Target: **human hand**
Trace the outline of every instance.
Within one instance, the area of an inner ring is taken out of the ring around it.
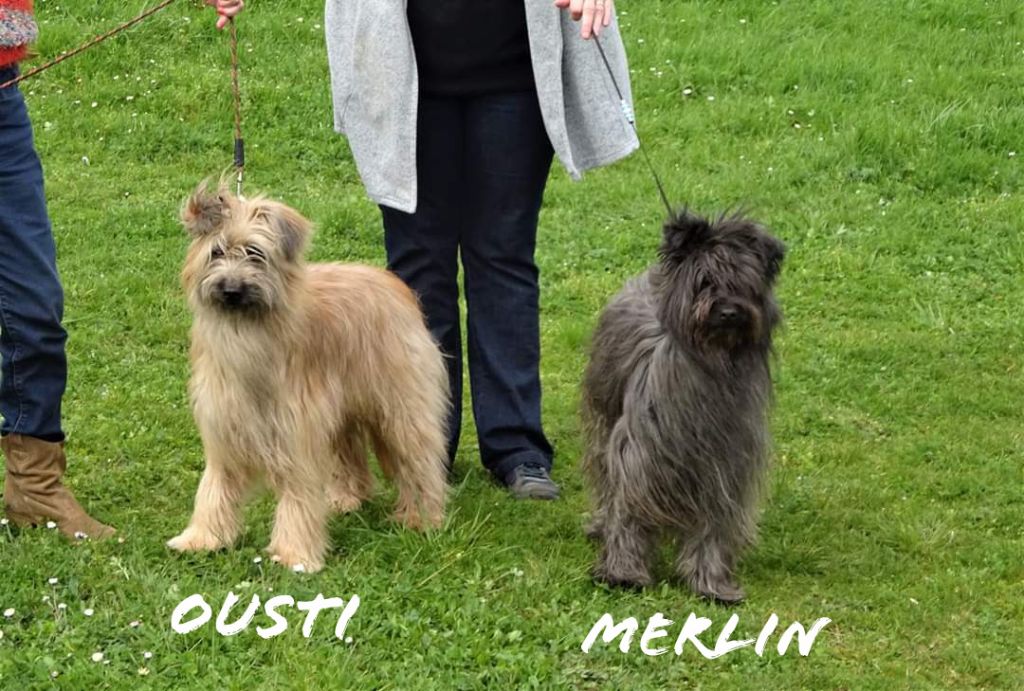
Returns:
[[[206,4],[214,7],[219,15],[216,26],[219,31],[224,28],[234,16],[241,12],[244,6],[244,0],[206,0]]]
[[[575,21],[581,21],[581,34],[584,39],[589,39],[593,36],[598,36],[602,28],[609,26],[614,16],[614,0],[555,0],[555,7],[568,10]]]

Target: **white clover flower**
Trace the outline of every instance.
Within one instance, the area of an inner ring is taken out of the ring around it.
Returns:
[[[66,610],[67,606],[66,603],[60,602],[62,603],[58,603],[57,608],[60,610]]]
[[[134,628],[138,628],[141,624],[142,623],[138,620],[133,620],[133,621],[129,623],[129,627]]]
[[[94,612],[95,611],[91,608],[86,608],[83,612],[84,616],[89,617],[93,616]]]
[[[51,585],[55,585],[59,582],[58,578],[54,577],[52,577],[48,579],[48,583]]]
[[[143,654],[144,659],[148,660],[152,658],[153,657],[153,653],[149,651],[145,651]]]
[[[47,521],[46,526],[49,529],[54,529],[58,526],[57,525],[54,521]]]
[[[263,561],[261,556],[257,556],[253,558],[253,563],[255,564],[259,564]]]
[[[76,531],[74,534],[75,539],[80,540],[82,540],[88,538],[88,535],[85,533],[80,531]]]
[[[149,669],[146,667],[140,667],[137,671],[138,675],[143,676],[148,676],[149,674]]]
[[[91,658],[93,662],[99,662],[103,661],[104,657],[103,652],[98,651],[92,654]]]
[[[50,674],[50,679],[55,679],[59,676],[60,672],[56,670],[52,670]]]
[[[12,618],[16,611],[14,608],[8,608],[4,610],[3,615],[6,618]]]
[[[301,564],[295,564],[292,568],[293,572],[298,573],[304,573],[305,571],[305,567],[304,565],[300,563]]]
[[[6,526],[9,524],[9,520],[7,518],[3,518],[1,519],[0,520],[0,526]]]

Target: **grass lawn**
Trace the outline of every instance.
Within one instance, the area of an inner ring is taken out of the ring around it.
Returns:
[[[333,552],[323,573],[302,577],[254,560],[268,540],[272,505],[266,498],[252,505],[238,549],[209,556],[172,556],[163,544],[186,523],[204,460],[186,398],[189,317],[177,279],[187,240],[176,219],[179,202],[198,180],[229,167],[232,123],[226,36],[213,31],[213,12],[180,2],[131,32],[24,84],[36,126],[67,294],[70,382],[65,404],[73,489],[96,515],[118,526],[124,543],[67,545],[52,531],[0,531],[0,612],[0,684],[2,689],[248,689],[390,688],[759,689],[1024,688],[1024,326],[1024,239],[1024,12],[1016,0],[621,1],[620,16],[631,57],[642,136],[673,197],[709,212],[744,202],[790,247],[779,290],[787,321],[778,347],[775,462],[759,545],[742,562],[740,577],[749,594],[734,638],[754,638],[773,611],[787,624],[832,618],[808,657],[745,649],[708,661],[694,651],[651,657],[603,643],[584,656],[579,645],[602,613],[645,620],[657,611],[680,624],[691,612],[710,618],[709,647],[733,610],[700,601],[675,584],[627,594],[595,586],[587,575],[595,550],[580,530],[588,504],[579,473],[578,386],[596,313],[622,282],[652,260],[664,211],[638,157],[574,183],[554,168],[540,227],[545,413],[564,499],[550,504],[517,504],[489,482],[466,428],[446,529],[426,538],[389,525],[390,487],[360,513],[332,521]],[[320,0],[253,2],[240,21],[250,190],[262,190],[299,208],[320,226],[312,257],[384,264],[379,212],[365,197],[344,141],[332,133]],[[229,639],[208,626],[186,636],[171,632],[170,613],[188,594],[203,593],[216,612],[227,594],[362,597],[343,642],[333,638],[334,617],[324,614],[309,640],[301,636],[302,613],[284,609],[290,627],[266,641],[251,628]],[[55,55],[143,9],[143,2],[37,0],[43,57]]]

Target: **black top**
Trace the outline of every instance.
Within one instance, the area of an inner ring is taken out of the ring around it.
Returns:
[[[530,90],[535,88],[531,63],[524,0],[408,0],[408,16],[417,59],[421,89],[425,95],[454,96]]]

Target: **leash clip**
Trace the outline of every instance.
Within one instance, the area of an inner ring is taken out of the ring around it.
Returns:
[[[635,112],[631,104],[624,98],[620,102],[621,109],[626,119],[631,125],[635,125],[636,121],[635,116]]]

